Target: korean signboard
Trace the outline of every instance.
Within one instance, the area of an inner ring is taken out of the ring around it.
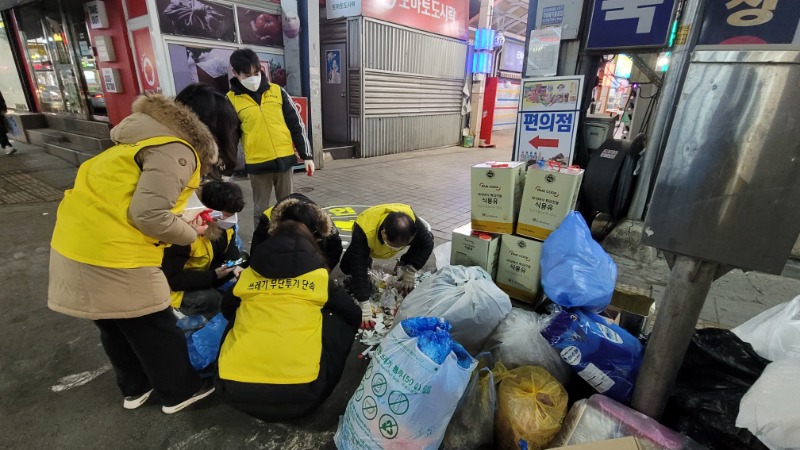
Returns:
[[[565,166],[571,165],[577,134],[583,79],[581,75],[530,79],[523,79],[517,121],[514,155],[514,161],[553,161]]]
[[[668,39],[675,7],[677,0],[595,0],[592,15],[587,45],[587,49],[607,49],[653,47],[665,46]]]
[[[709,0],[707,4],[698,45],[742,45],[765,44],[800,44],[800,4],[795,0]]]
[[[462,40],[468,40],[468,0],[362,0],[363,15],[369,17],[433,33],[447,36]]]
[[[361,0],[327,0],[325,4],[327,17],[329,19],[357,16],[361,14]]]
[[[552,27],[561,27],[561,40],[570,40],[577,39],[582,14],[583,0],[538,0],[536,20],[536,29]]]

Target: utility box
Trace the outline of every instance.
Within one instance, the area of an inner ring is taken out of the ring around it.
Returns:
[[[741,268],[780,274],[800,231],[800,136],[798,132],[800,77],[800,51],[771,50],[765,45],[758,51],[695,51],[687,74],[647,215],[642,242],[647,245],[678,254]]]

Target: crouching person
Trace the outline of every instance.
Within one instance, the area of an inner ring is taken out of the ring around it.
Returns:
[[[223,296],[222,313],[229,321],[229,331],[222,344],[219,357],[217,386],[225,402],[245,413],[265,421],[280,421],[298,418],[313,412],[331,393],[339,381],[360,323],[360,310],[344,290],[335,286],[329,277],[324,257],[313,234],[306,226],[298,222],[285,220],[270,232],[270,238],[253,250],[249,268],[244,270],[232,292]]]
[[[204,207],[214,210],[211,214],[213,220],[205,231],[191,245],[174,245],[165,249],[162,268],[171,289],[171,305],[187,316],[202,315],[209,319],[219,312],[222,296],[219,289],[228,281],[241,273],[242,267],[228,267],[224,262],[240,259],[240,253],[235,241],[234,226],[237,220],[237,213],[244,208],[244,198],[241,188],[235,183],[212,181],[203,185],[198,192],[198,198]]]

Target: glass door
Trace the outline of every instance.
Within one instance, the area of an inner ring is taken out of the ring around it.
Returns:
[[[97,120],[108,121],[106,104],[102,87],[102,78],[92,48],[92,44],[88,30],[83,2],[79,0],[63,0],[63,5],[66,18],[70,28],[72,39],[72,49],[79,71],[81,87],[90,116]]]

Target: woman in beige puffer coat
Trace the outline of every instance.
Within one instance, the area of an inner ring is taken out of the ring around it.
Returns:
[[[238,117],[225,96],[206,85],[190,85],[173,100],[157,95],[140,97],[133,105],[133,113],[111,130],[111,137],[117,144],[83,164],[79,169],[73,189],[67,191],[59,207],[51,248],[48,306],[55,311],[75,317],[93,320],[101,332],[101,342],[115,370],[126,410],[143,405],[153,391],[159,393],[165,413],[173,413],[211,394],[214,388],[204,383],[190,365],[185,339],[176,327],[176,319],[170,308],[170,288],[160,266],[164,248],[170,244],[190,245],[205,228],[203,223],[188,222],[180,216],[190,194],[199,186],[200,178],[217,163],[221,151],[226,161],[235,161]]]

